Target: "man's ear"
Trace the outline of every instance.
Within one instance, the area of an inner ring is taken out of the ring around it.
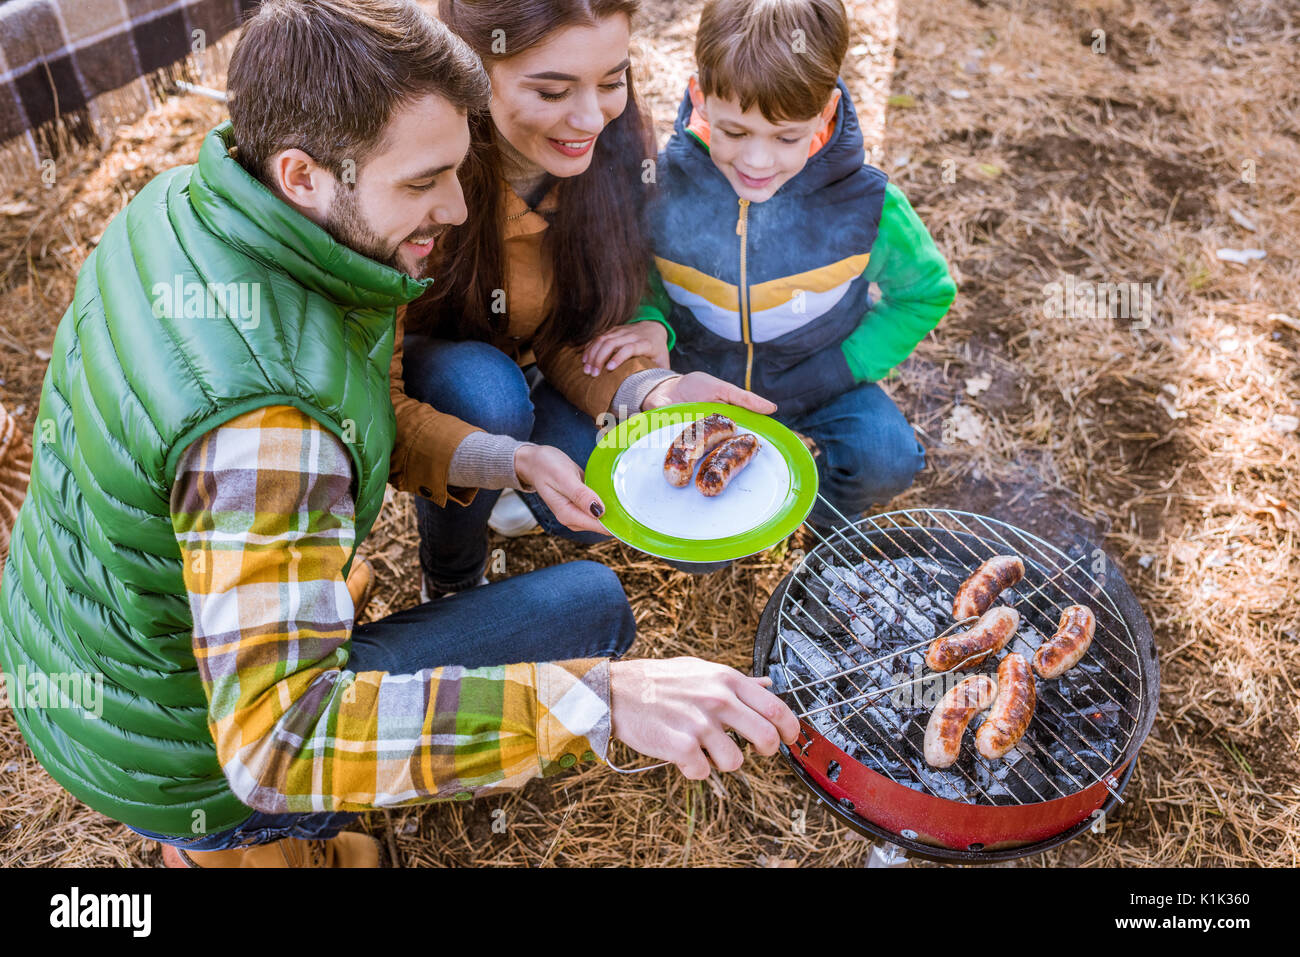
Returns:
[[[336,186],[335,177],[322,167],[307,152],[294,148],[275,154],[270,161],[270,173],[273,184],[284,199],[301,213],[319,224],[327,219]]]
[[[707,122],[708,120],[705,102],[705,97],[699,84],[698,78],[698,74],[692,74],[689,81],[689,93],[693,106],[697,113]]]
[[[821,128],[823,131],[827,125],[833,121],[841,99],[841,90],[837,87],[833,92],[826,106],[820,114]]]

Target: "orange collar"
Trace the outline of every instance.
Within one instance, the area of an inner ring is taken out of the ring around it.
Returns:
[[[558,208],[557,189],[553,187],[535,209],[530,209],[524,200],[518,196],[506,181],[502,178],[502,225],[503,239],[509,240],[520,236],[544,232],[550,224],[541,213],[552,213]]]

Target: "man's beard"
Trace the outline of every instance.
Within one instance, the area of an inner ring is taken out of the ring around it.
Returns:
[[[360,210],[356,189],[339,184],[323,227],[335,240],[360,254],[398,271],[404,271],[398,257],[399,244],[391,246],[373,232]]]

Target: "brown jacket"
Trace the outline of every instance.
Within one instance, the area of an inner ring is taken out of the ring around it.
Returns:
[[[535,354],[535,335],[548,313],[553,287],[553,266],[542,245],[548,222],[503,183],[504,197],[502,230],[505,248],[507,328],[492,344],[523,366],[536,362],[545,379],[575,406],[595,419],[609,410],[619,386],[632,374],[655,367],[654,362],[637,356],[593,378],[583,371],[580,347],[549,348]],[[403,339],[406,316],[405,306],[397,312],[396,343],[390,373],[391,395],[397,421],[397,433],[391,461],[390,485],[444,505],[450,500],[468,506],[477,490],[447,486],[452,456],[468,434],[483,430],[406,395],[403,377]],[[545,213],[555,209],[554,190],[538,208]]]

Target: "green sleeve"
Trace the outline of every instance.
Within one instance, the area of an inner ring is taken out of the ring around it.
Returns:
[[[660,323],[667,329],[668,335],[667,347],[670,352],[674,348],[676,336],[668,318],[672,311],[672,303],[667,294],[657,269],[650,264],[648,289],[639,306],[637,313],[629,322],[653,321]]]
[[[859,382],[882,380],[909,356],[924,337],[941,321],[955,299],[956,287],[945,262],[927,230],[901,191],[891,183],[886,185],[886,195],[877,237],[863,278],[878,285],[881,296],[841,346],[851,371]]]

